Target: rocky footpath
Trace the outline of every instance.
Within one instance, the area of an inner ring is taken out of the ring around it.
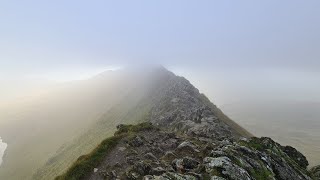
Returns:
[[[91,168],[89,173],[74,179],[88,179],[92,180],[117,179],[143,179],[148,180],[157,179],[161,180],[182,179],[188,179],[192,180],[203,179],[222,180],[226,179],[245,180],[281,179],[286,180],[294,180],[311,179],[309,172],[305,169],[308,164],[306,159],[303,155],[293,148],[288,146],[282,146],[269,138],[243,138],[236,140],[226,138],[222,139],[208,138],[205,136],[190,136],[184,133],[177,133],[170,131],[160,129],[148,123],[144,123],[135,126],[119,125],[115,136],[121,136],[116,145],[107,153],[103,156],[103,160],[96,166]],[[59,177],[56,179],[72,179],[72,169],[63,177]],[[134,128],[139,126],[147,127],[149,128]],[[74,169],[80,168],[73,165]]]

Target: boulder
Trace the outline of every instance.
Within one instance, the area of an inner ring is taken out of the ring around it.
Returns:
[[[152,168],[150,164],[143,162],[145,161],[140,161],[136,163],[135,163],[132,168],[133,171],[140,175],[147,175],[151,172]]]
[[[148,153],[144,155],[144,158],[147,159],[154,161],[158,161],[157,157],[155,156],[151,153]]]
[[[296,162],[302,167],[306,169],[309,164],[305,156],[294,148],[290,146],[285,146],[282,148],[285,153]]]
[[[178,146],[176,150],[180,152],[183,151],[183,152],[198,153],[200,152],[194,144],[188,141],[185,141],[183,142]]]
[[[229,179],[238,180],[250,180],[252,179],[248,172],[242,168],[235,164],[227,157],[223,156],[224,157],[219,157],[215,158],[209,157],[204,158],[204,162],[206,169],[207,172],[210,173],[216,169],[220,169],[222,170],[221,172],[225,177],[226,175]]]
[[[185,157],[181,159],[177,159],[173,160],[172,164],[173,168],[177,170],[178,172],[182,172],[189,171],[189,170],[197,168],[200,163],[194,159],[189,157]]]
[[[156,175],[161,175],[167,171],[163,168],[161,167],[155,167],[157,168],[152,168],[151,173],[151,174]]]
[[[312,168],[311,168],[310,172],[312,175],[314,179],[319,180],[320,180],[320,165],[316,166]]]
[[[135,137],[131,139],[128,143],[130,146],[134,147],[138,147],[144,144],[142,138],[138,136],[135,136]]]
[[[200,163],[196,160],[192,158],[188,157],[184,157],[186,158],[183,158],[183,165],[185,169],[193,169],[197,168]]]
[[[227,180],[225,178],[217,176],[213,176],[212,175],[211,180]]]
[[[163,157],[160,159],[171,161],[177,157],[176,154],[171,151],[167,151]]]

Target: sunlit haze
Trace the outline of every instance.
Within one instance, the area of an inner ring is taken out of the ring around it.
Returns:
[[[161,120],[166,115],[178,112],[149,112],[157,108],[170,106],[151,98],[158,97],[168,103],[179,103],[178,98],[167,99],[162,96],[168,90],[184,89],[173,95],[190,94],[193,104],[208,100],[193,89],[188,91],[183,88],[195,87],[228,116],[226,123],[232,129],[240,130],[258,137],[267,136],[282,144],[295,147],[307,157],[310,167],[320,163],[320,0],[268,0],[264,1],[250,0],[235,1],[191,0],[163,0],[159,1],[141,0],[132,1],[128,0],[115,1],[95,0],[59,0],[49,1],[33,0],[23,1],[0,1],[0,179],[11,177],[15,180],[44,176],[55,177],[65,171],[80,155],[87,154],[106,138],[114,134],[118,122],[130,124],[142,122],[141,118],[156,114]],[[176,82],[176,84],[167,87],[162,84]],[[185,77],[187,81],[174,75]],[[175,118],[185,116],[175,114]],[[185,103],[180,106],[185,107],[189,103]]]

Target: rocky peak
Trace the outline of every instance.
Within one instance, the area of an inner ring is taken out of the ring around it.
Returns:
[[[247,137],[251,135],[231,120],[226,116],[202,94],[185,78],[177,76],[170,72],[163,70],[160,82],[161,85],[157,87],[155,95],[152,98],[154,106],[152,107],[150,121],[154,124],[158,126],[185,133],[189,135],[194,135],[212,138],[224,138],[222,137],[237,138],[243,136]]]

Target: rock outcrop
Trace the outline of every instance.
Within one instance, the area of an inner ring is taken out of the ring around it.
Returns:
[[[150,113],[150,122],[160,127],[167,128],[171,130],[185,133],[189,135],[194,135],[211,138],[237,138],[243,136],[251,136],[251,134],[228,118],[202,94],[185,78],[177,76],[170,72],[164,69],[160,69],[162,75],[161,80],[161,86],[155,90],[156,96],[151,97],[153,106]]]
[[[289,147],[284,147],[269,138],[244,138],[240,140],[225,139],[219,140],[213,138],[209,139],[198,136],[189,136],[185,134],[172,133],[172,131],[162,130],[149,124],[140,124],[132,127],[142,126],[150,128],[141,128],[137,131],[123,131],[129,127],[122,125],[115,136],[123,136],[118,142],[116,146],[110,151],[96,167],[92,167],[88,174],[79,179],[101,180],[106,179],[161,179],[165,180],[178,179],[188,179],[192,180],[205,179],[214,179],[221,180],[225,179],[244,180],[284,179],[297,180],[311,179],[303,163],[301,165],[301,159],[292,158],[292,156],[297,157],[298,151],[291,147],[290,153],[285,150]],[[304,156],[298,156],[306,161]],[[77,168],[81,167],[73,166]]]
[[[320,165],[316,166],[312,168],[311,167],[310,173],[311,173],[313,178],[316,180],[320,180]]]

